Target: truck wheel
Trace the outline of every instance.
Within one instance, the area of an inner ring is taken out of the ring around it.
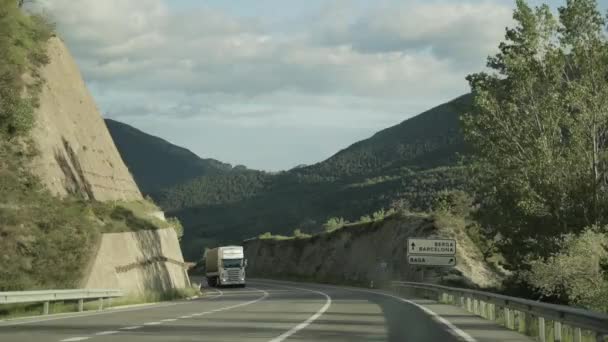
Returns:
[[[211,277],[208,277],[207,279],[207,283],[209,287],[216,287],[216,285],[215,278]]]

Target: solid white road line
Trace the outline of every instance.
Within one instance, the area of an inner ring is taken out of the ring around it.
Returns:
[[[110,335],[118,333],[120,331],[103,331],[101,332],[95,333],[96,336],[99,336]]]
[[[177,321],[177,319],[163,319],[162,322],[172,322]]]
[[[462,339],[467,342],[478,342],[476,339],[441,316],[433,311],[413,301],[402,298],[388,293],[362,289],[358,289],[349,287],[343,287],[321,284],[311,284],[314,285],[318,285],[322,287],[326,287],[333,288],[350,291],[359,292],[363,292],[386,296],[415,306],[420,309],[427,314],[434,320],[440,324],[444,325],[447,329],[446,330],[451,334]],[[269,283],[274,285],[272,279]]]
[[[86,340],[90,338],[91,337],[73,337],[75,338],[70,338],[59,341],[61,342],[73,342]]]
[[[294,334],[310,325],[312,323],[328,310],[331,305],[332,301],[330,296],[323,292],[307,289],[295,287],[280,285],[273,285],[276,286],[294,289],[296,290],[310,292],[322,295],[326,298],[326,301],[322,308],[321,308],[313,315],[303,322],[294,327],[288,331],[276,337],[268,342],[281,342]]]

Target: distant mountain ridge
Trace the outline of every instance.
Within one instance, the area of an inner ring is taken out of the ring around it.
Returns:
[[[327,174],[343,176],[359,176],[374,173],[378,170],[410,164],[427,167],[436,166],[454,162],[458,151],[463,153],[466,149],[459,128],[459,114],[466,111],[471,104],[472,98],[470,94],[466,94],[421,113],[398,124],[377,132],[370,138],[357,142],[346,148],[324,161],[298,170],[319,174]]]
[[[289,170],[275,173],[231,167],[221,162],[194,157],[191,152],[117,122],[109,121],[108,126],[124,159],[138,182],[150,182],[156,178],[158,184],[139,184],[170,215],[179,217],[185,227],[185,236],[182,242],[186,257],[196,257],[204,247],[225,243],[239,243],[244,239],[266,232],[289,234],[297,227],[310,232],[321,230],[323,224],[329,217],[343,217],[348,220],[354,220],[399,201],[413,209],[428,210],[436,193],[442,190],[465,188],[465,178],[461,168],[457,167],[458,155],[467,151],[459,126],[460,114],[467,111],[471,103],[471,95],[464,95],[379,132],[340,151],[326,160],[312,165],[300,165]],[[146,151],[143,156],[138,156],[138,151]],[[185,175],[181,169],[189,169]],[[145,175],[153,169],[153,175]],[[153,157],[144,157],[152,152]]]
[[[163,188],[174,186],[194,178],[206,175],[216,175],[231,172],[233,168],[231,164],[221,162],[214,159],[204,159],[187,149],[173,144],[161,138],[146,133],[129,125],[110,119],[104,119],[109,131],[123,159],[126,163],[143,193],[149,194],[158,191]]]

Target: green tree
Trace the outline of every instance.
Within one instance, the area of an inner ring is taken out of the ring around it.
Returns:
[[[445,211],[457,216],[466,217],[471,213],[473,204],[473,200],[471,196],[466,192],[461,190],[445,190],[438,192],[434,200],[433,210],[438,211]]]
[[[533,9],[523,0],[518,0],[514,16],[517,26],[507,30],[506,41],[500,44],[498,54],[487,60],[492,73],[481,72],[467,77],[474,95],[473,110],[462,118],[465,138],[475,149],[474,163],[471,169],[476,177],[476,190],[480,204],[477,217],[484,226],[488,227],[501,237],[499,246],[511,267],[523,266],[527,255],[547,255],[557,248],[554,236],[565,233],[581,231],[585,226],[607,223],[608,219],[608,84],[608,47],[603,19],[594,0],[569,0],[565,6],[559,9],[559,18],[554,18],[547,4]]]
[[[544,295],[564,298],[571,303],[599,311],[608,312],[608,271],[605,267],[608,263],[608,235],[597,228],[585,230],[581,235],[568,234],[564,236],[559,243],[561,251],[544,260],[536,259],[531,262],[531,270],[526,275],[528,282],[537,287]]]

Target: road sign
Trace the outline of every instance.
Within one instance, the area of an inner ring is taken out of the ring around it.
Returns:
[[[425,255],[409,255],[408,260],[409,264],[415,265],[438,266],[456,266],[456,256],[447,256]]]
[[[440,255],[451,256],[456,254],[456,241],[452,239],[431,239],[410,238],[408,241],[408,248],[407,246],[408,255],[416,254],[423,255]]]

